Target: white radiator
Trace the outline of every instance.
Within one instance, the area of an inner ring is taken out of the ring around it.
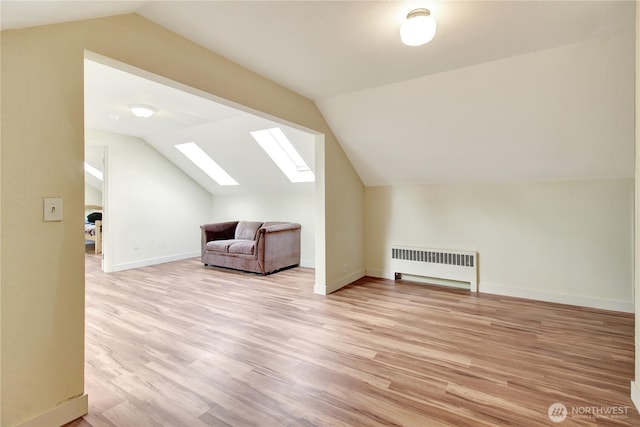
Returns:
[[[478,256],[477,252],[420,248],[401,246],[391,246],[391,269],[396,276],[404,274],[432,278],[451,280],[469,283],[469,290],[477,293],[478,271]]]

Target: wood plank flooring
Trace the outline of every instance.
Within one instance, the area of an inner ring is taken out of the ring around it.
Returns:
[[[633,315],[459,291],[408,283],[366,278],[326,297],[313,294],[313,270],[296,268],[265,277],[203,267],[196,259],[109,274],[99,271],[99,257],[87,254],[86,295],[86,391],[89,395],[90,413],[67,426],[145,427],[150,426],[500,426],[585,425],[640,426],[640,417],[629,398],[629,382],[633,377]],[[547,415],[550,404],[563,403],[569,412],[565,422],[553,424]],[[605,417],[615,406],[618,418]],[[600,418],[584,411],[599,411]]]

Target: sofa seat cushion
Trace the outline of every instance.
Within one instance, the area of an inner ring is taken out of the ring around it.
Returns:
[[[246,240],[229,239],[227,240],[216,240],[207,242],[205,247],[207,251],[229,253],[229,247],[237,243],[242,243]]]
[[[235,239],[242,240],[254,240],[256,236],[258,229],[262,226],[262,222],[244,221],[239,221],[236,227],[235,232]]]
[[[246,240],[242,241],[237,241],[229,246],[228,251],[230,253],[242,254],[249,255],[254,255],[256,243],[255,240]]]

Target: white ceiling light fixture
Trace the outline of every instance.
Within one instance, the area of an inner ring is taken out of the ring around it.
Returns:
[[[178,144],[174,146],[178,150],[203,171],[212,179],[221,186],[226,186],[239,185],[231,176],[208,155],[194,142],[187,142],[189,143]]]
[[[280,128],[274,128],[250,132],[251,135],[260,145],[292,183],[315,182],[315,176],[307,164]]]
[[[131,104],[133,105],[129,105],[129,107],[133,115],[140,118],[148,118],[152,116],[157,110],[156,108],[149,106],[141,104]]]
[[[430,15],[430,11],[424,7],[410,11],[407,15],[406,21],[404,21],[400,29],[400,34],[402,42],[408,46],[418,46],[426,44],[434,38],[436,30],[436,22]]]

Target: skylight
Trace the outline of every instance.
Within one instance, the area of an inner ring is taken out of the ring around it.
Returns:
[[[280,128],[272,128],[264,130],[249,132],[252,136],[260,145],[292,183],[314,182],[316,177],[304,160],[290,142]]]
[[[191,161],[202,170],[210,177],[221,186],[239,185],[232,177],[209,156],[194,142],[187,142],[189,143],[178,144],[174,146]]]
[[[84,170],[101,181],[103,181],[103,173],[97,169],[86,162],[84,162]]]

